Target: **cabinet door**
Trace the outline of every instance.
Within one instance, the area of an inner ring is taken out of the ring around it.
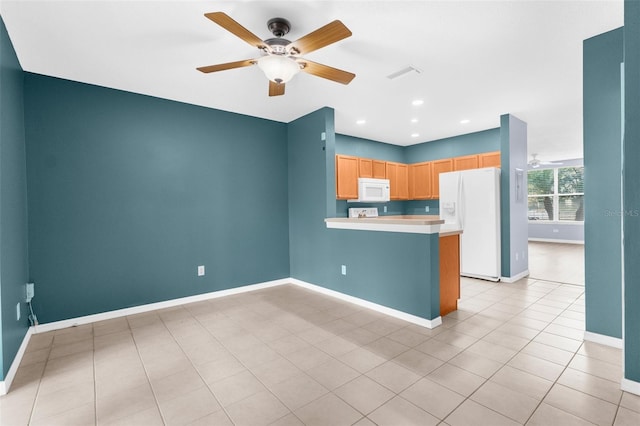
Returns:
[[[467,156],[457,157],[453,158],[454,164],[454,171],[458,171],[470,169],[474,169],[478,168],[478,155],[471,155]]]
[[[439,238],[439,250],[440,258],[439,262],[440,268],[440,315],[443,316],[457,309],[457,302],[460,297],[460,273],[459,250],[459,234]]]
[[[398,172],[398,163],[386,162],[386,167],[385,165],[386,170],[385,174],[387,179],[390,181],[390,199],[398,199],[398,184],[397,180]]]
[[[372,177],[375,178],[385,179],[386,177],[386,165],[385,161],[376,160],[372,160]]]
[[[408,164],[397,164],[397,177],[398,195],[398,199],[405,200],[409,199],[409,193],[408,186],[409,182],[408,173]]]
[[[424,162],[409,165],[409,199],[414,200],[431,198],[432,162]]]
[[[358,176],[358,158],[349,156],[340,155],[336,155],[336,199],[354,199],[358,198],[358,186],[357,182]]]
[[[373,160],[364,158],[360,158],[358,159],[359,165],[359,171],[358,176],[364,178],[372,178],[373,176]]]
[[[453,171],[453,159],[450,158],[446,159],[438,160],[432,162],[431,171],[431,198],[439,199],[439,175],[440,173]]]
[[[479,168],[490,167],[494,167],[501,168],[501,162],[500,151],[495,152],[491,152],[483,153],[478,155],[479,159]]]

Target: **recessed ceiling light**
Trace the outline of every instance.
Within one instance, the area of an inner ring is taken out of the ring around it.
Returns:
[[[420,136],[420,134],[418,133],[412,133],[411,136],[412,138],[416,138]]]
[[[464,119],[460,121],[460,124],[466,124],[470,123],[470,120],[468,119]]]
[[[366,124],[366,120],[364,119],[360,119],[356,121],[356,124],[361,125]]]
[[[418,118],[412,118],[411,121],[411,123],[417,123],[419,121]]]
[[[419,106],[424,104],[424,100],[420,99],[415,99],[417,100],[413,100],[412,103],[413,106]]]

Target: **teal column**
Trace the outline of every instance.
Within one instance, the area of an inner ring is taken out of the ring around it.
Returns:
[[[635,394],[640,391],[640,311],[639,307],[640,299],[640,223],[640,170],[638,166],[640,159],[640,3],[636,1],[625,1],[624,44],[624,138],[623,177],[624,217],[623,221],[624,243],[624,379],[636,382],[633,386]],[[627,387],[623,382],[623,389]]]
[[[583,46],[583,118],[585,182],[585,287],[586,331],[616,338],[622,338],[621,318],[622,314],[621,275],[621,207],[621,81],[620,66],[623,56],[623,32],[621,28],[585,40]]]

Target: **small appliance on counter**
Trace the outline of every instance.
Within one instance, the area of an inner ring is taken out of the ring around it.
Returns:
[[[363,202],[382,203],[390,201],[390,181],[387,179],[365,178],[358,178],[358,199],[347,200],[347,202]]]
[[[376,208],[349,208],[349,218],[363,218],[378,217],[378,209]]]

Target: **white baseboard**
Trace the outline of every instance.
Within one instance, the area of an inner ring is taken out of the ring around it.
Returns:
[[[26,333],[15,357],[3,381],[0,381],[0,396],[7,394],[9,390],[14,379],[27,347],[32,334],[34,334],[34,327],[29,327]]]
[[[116,310],[64,320],[39,325],[35,327],[35,333],[41,333],[90,323],[100,321],[157,310],[200,301],[208,300],[231,295],[243,293],[290,283],[290,279],[286,278],[267,282],[248,285],[230,289],[217,291],[175,299]]]
[[[640,382],[633,381],[625,378],[622,378],[621,383],[621,390],[638,395],[640,396]]]
[[[294,278],[290,278],[290,282],[301,287],[348,302],[374,310],[387,315],[431,329],[436,327],[442,324],[442,320],[440,316],[430,320],[423,318],[381,305],[362,299],[309,283]]]
[[[523,278],[529,276],[529,271],[528,269],[514,276],[508,277],[504,277],[504,276],[500,278],[501,281],[507,283],[512,283],[518,281]]]
[[[617,338],[601,334],[585,331],[584,334],[584,340],[612,347],[619,349],[622,349],[623,345],[623,341],[621,338]]]
[[[559,239],[537,238],[528,238],[528,241],[537,242],[561,243],[568,244],[577,244],[584,245],[584,241],[582,240],[573,240]]]

